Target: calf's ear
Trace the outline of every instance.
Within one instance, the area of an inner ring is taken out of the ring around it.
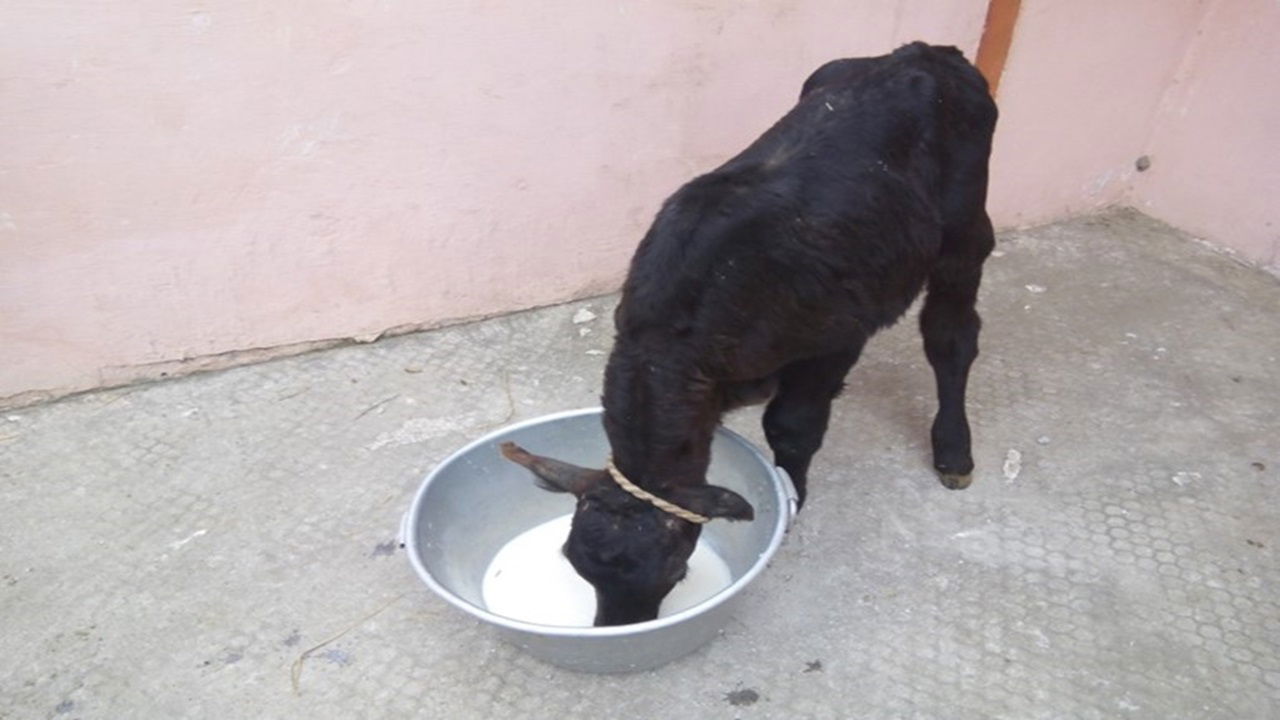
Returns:
[[[711,518],[720,518],[749,521],[754,519],[754,510],[750,503],[736,492],[723,487],[712,485],[697,486],[680,488],[671,494],[671,501],[687,509]]]
[[[534,455],[512,442],[505,442],[500,445],[501,454],[507,459],[528,469],[535,475],[538,486],[546,490],[557,492],[569,492],[579,497],[599,484],[608,474],[603,470],[595,470],[581,467],[546,457]]]

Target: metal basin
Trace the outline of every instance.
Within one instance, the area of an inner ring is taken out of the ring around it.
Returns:
[[[542,660],[573,670],[589,672],[628,672],[653,668],[692,652],[714,637],[730,617],[735,600],[775,554],[795,513],[795,492],[784,472],[772,465],[748,440],[730,430],[718,428],[713,443],[709,482],[736,490],[755,507],[755,520],[747,522],[714,521],[705,526],[702,538],[728,564],[733,582],[724,590],[687,610],[643,623],[599,628],[537,625],[487,612],[481,594],[483,574],[499,548],[529,528],[572,511],[572,497],[537,489],[529,472],[499,456],[498,443],[511,440],[534,452],[589,467],[601,467],[609,450],[597,408],[549,415],[506,427],[477,440],[446,459],[426,477],[402,523],[401,536],[414,569],[425,584],[457,608],[496,628],[503,638]]]

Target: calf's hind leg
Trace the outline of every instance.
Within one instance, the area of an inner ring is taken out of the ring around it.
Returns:
[[[943,253],[929,277],[927,294],[920,321],[926,355],[935,373],[939,406],[931,431],[934,465],[944,486],[951,489],[964,489],[971,484],[973,467],[970,431],[965,408],[966,387],[970,368],[978,353],[978,336],[981,322],[975,307],[982,270],[982,264],[994,243],[990,224],[984,215],[966,234],[945,239]]]

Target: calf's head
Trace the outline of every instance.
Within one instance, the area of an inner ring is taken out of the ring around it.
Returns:
[[[535,473],[539,486],[549,491],[570,493],[578,499],[569,536],[562,550],[578,574],[593,586],[598,601],[594,625],[620,625],[656,619],[662,600],[686,574],[688,560],[698,541],[702,525],[684,520],[632,495],[619,487],[605,470],[587,469],[530,453],[510,442],[501,445],[503,456]],[[737,493],[722,487],[704,484],[667,490],[663,499],[708,518],[751,520],[754,515],[751,505]]]

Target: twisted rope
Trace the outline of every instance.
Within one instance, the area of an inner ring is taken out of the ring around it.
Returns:
[[[679,518],[695,524],[707,524],[712,518],[690,511],[656,496],[637,486],[627,479],[618,469],[611,458],[607,460],[606,469],[619,487],[635,497]]]

